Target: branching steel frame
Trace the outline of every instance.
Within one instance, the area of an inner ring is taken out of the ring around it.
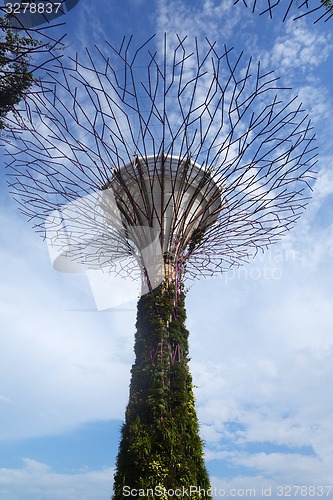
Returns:
[[[234,0],[234,5],[240,2],[247,7],[252,5],[252,12],[259,11],[260,15],[270,14],[269,15],[271,19],[273,16],[273,10],[280,5],[280,8],[285,5],[285,10],[283,18],[283,23],[290,16],[293,8],[297,8],[301,13],[294,15],[293,19],[295,20],[300,19],[306,16],[314,16],[314,24],[322,20],[326,22],[333,17],[333,4],[326,6],[318,0],[305,0],[301,1],[297,0],[276,0]],[[314,2],[316,2],[317,6],[314,6]],[[306,9],[303,12],[302,9]]]
[[[127,228],[121,227],[122,218],[114,212],[115,225],[105,224],[105,215],[101,209],[101,197],[106,188],[110,188],[110,195],[117,199],[117,190],[112,188],[113,181],[125,167],[127,176],[137,183],[143,171],[137,164],[143,165],[152,185],[157,180],[163,184],[163,175],[159,168],[145,168],[148,156],[179,157],[179,178],[187,165],[187,175],[197,176],[197,167],[218,186],[222,202],[216,221],[202,232],[196,231],[176,257],[177,273],[193,278],[241,264],[269,244],[278,241],[282,234],[292,227],[306,206],[314,175],[313,168],[316,162],[316,149],[310,121],[297,98],[291,96],[289,89],[279,88],[279,79],[271,72],[264,72],[260,65],[224,47],[219,50],[216,44],[206,39],[203,44],[185,37],[169,39],[165,35],[163,40],[152,37],[136,48],[131,38],[124,38],[118,47],[108,42],[104,50],[97,47],[93,52],[87,50],[85,61],[76,57],[57,65],[57,73],[51,71],[47,82],[39,82],[38,92],[26,102],[18,115],[12,119],[11,128],[12,140],[8,139],[8,176],[10,188],[22,211],[33,222],[37,231],[63,249],[70,258],[93,268],[107,268],[108,272],[114,270],[125,276],[139,276],[143,271],[138,259],[141,249],[134,249]],[[179,208],[183,197],[177,197],[174,192],[169,194]],[[162,226],[158,235],[162,239]]]

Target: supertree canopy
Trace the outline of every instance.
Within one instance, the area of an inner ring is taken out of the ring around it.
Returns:
[[[242,3],[246,7],[251,7],[252,12],[257,12],[261,15],[267,14],[272,18],[274,13],[282,12],[283,20],[284,21],[288,18],[295,20],[303,18],[304,16],[308,16],[312,18],[314,23],[316,23],[322,20],[326,22],[333,17],[333,5],[332,0],[254,0],[234,0],[234,4]]]
[[[278,240],[283,232],[291,228],[305,207],[315,159],[313,136],[309,120],[300,103],[287,90],[278,87],[279,79],[271,72],[262,72],[260,64],[245,60],[224,47],[220,54],[214,44],[206,41],[203,48],[195,41],[194,49],[188,40],[177,39],[174,49],[169,49],[167,39],[157,52],[151,39],[133,52],[131,41],[124,39],[119,49],[107,44],[105,51],[98,49],[84,61],[74,60],[59,66],[57,74],[50,74],[47,83],[41,82],[33,101],[29,100],[12,128],[16,140],[10,148],[9,184],[24,213],[44,236],[53,235],[52,230],[68,239],[67,257],[93,267],[112,266],[125,254],[136,252],[127,233],[140,232],[139,227],[149,227],[151,243],[158,235],[162,252],[176,259],[177,269],[186,264],[187,276],[205,275],[239,264],[265,246]],[[70,228],[65,235],[58,226],[60,220]],[[131,266],[122,270],[123,275],[134,272]]]
[[[110,44],[58,65],[57,72],[50,73],[47,84],[40,82],[39,90],[12,121],[8,167],[10,188],[21,209],[47,241],[54,254],[54,266],[60,270],[100,269],[142,279],[142,294],[138,305],[137,328],[130,394],[117,462],[113,498],[123,498],[125,488],[163,488],[165,499],[169,488],[194,488],[192,498],[209,498],[209,482],[203,459],[188,362],[188,333],[185,326],[183,279],[207,275],[241,264],[290,229],[305,208],[310,191],[316,157],[313,134],[308,117],[297,99],[290,96],[290,89],[279,88],[279,81],[273,72],[264,72],[260,65],[212,42],[166,37],[161,40],[153,37],[136,47],[131,38],[123,39],[119,47]]]

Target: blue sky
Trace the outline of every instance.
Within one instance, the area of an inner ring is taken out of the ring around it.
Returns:
[[[125,35],[134,34],[139,42],[154,34],[175,33],[213,40],[253,57],[281,77],[281,86],[292,86],[311,118],[317,135],[318,157],[318,176],[310,203],[295,228],[278,243],[243,267],[209,279],[188,283],[187,309],[191,351],[191,368],[196,389],[197,407],[208,468],[214,487],[226,489],[255,488],[259,497],[262,486],[275,488],[279,485],[333,485],[333,405],[331,395],[333,379],[332,287],[333,227],[333,77],[332,22],[313,24],[311,16],[293,22],[291,14],[284,24],[276,8],[274,19],[253,13],[240,2],[235,7],[232,1],[129,0],[92,2],[82,0],[66,16],[67,53],[72,54],[94,44],[103,45],[105,38],[116,43]],[[9,500],[107,500],[112,492],[112,477],[119,439],[119,431],[127,401],[130,368],[134,358],[133,349],[137,284],[117,285],[117,293],[125,290],[131,300],[110,311],[97,311],[87,276],[56,273],[52,268],[46,246],[20,213],[10,196],[1,169],[0,254],[1,263],[0,440],[0,497]]]

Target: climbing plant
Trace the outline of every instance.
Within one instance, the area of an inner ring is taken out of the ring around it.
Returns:
[[[329,10],[331,10],[333,6],[332,0],[321,0],[321,3]]]
[[[114,488],[114,500],[124,499],[124,487],[142,490],[141,498],[149,498],[143,492],[158,487],[160,492],[166,492],[160,498],[168,498],[167,492],[171,490],[194,487],[199,489],[191,495],[194,500],[208,498],[209,480],[203,458],[203,444],[199,435],[199,426],[195,408],[192,380],[188,364],[188,331],[185,326],[186,315],[185,308],[185,294],[183,289],[177,294],[174,284],[165,282],[156,289],[140,298],[138,305],[135,348],[136,358],[131,373],[130,395],[117,459]]]

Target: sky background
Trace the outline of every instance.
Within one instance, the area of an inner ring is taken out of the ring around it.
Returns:
[[[255,488],[260,498],[262,488],[292,485],[333,486],[333,330],[332,258],[333,254],[333,64],[332,21],[314,24],[311,15],[293,22],[292,15],[283,24],[277,8],[273,19],[253,13],[240,2],[234,6],[232,1],[133,0],[92,2],[82,0],[66,15],[67,53],[72,54],[94,44],[103,45],[105,38],[117,44],[124,35],[134,34],[139,42],[153,34],[174,33],[215,40],[261,62],[267,70],[275,70],[283,86],[292,86],[310,115],[317,135],[318,157],[318,176],[309,205],[293,230],[278,243],[243,267],[209,279],[188,283],[187,308],[192,372],[207,466],[213,486],[224,490]],[[121,425],[127,401],[135,329],[136,301],[123,302],[115,309],[97,312],[87,276],[56,273],[52,268],[45,243],[33,231],[11,198],[1,168],[0,217],[1,301],[0,404],[0,498],[5,500],[107,500],[112,492],[112,479]],[[128,292],[130,299],[138,295],[137,285],[131,282]]]

